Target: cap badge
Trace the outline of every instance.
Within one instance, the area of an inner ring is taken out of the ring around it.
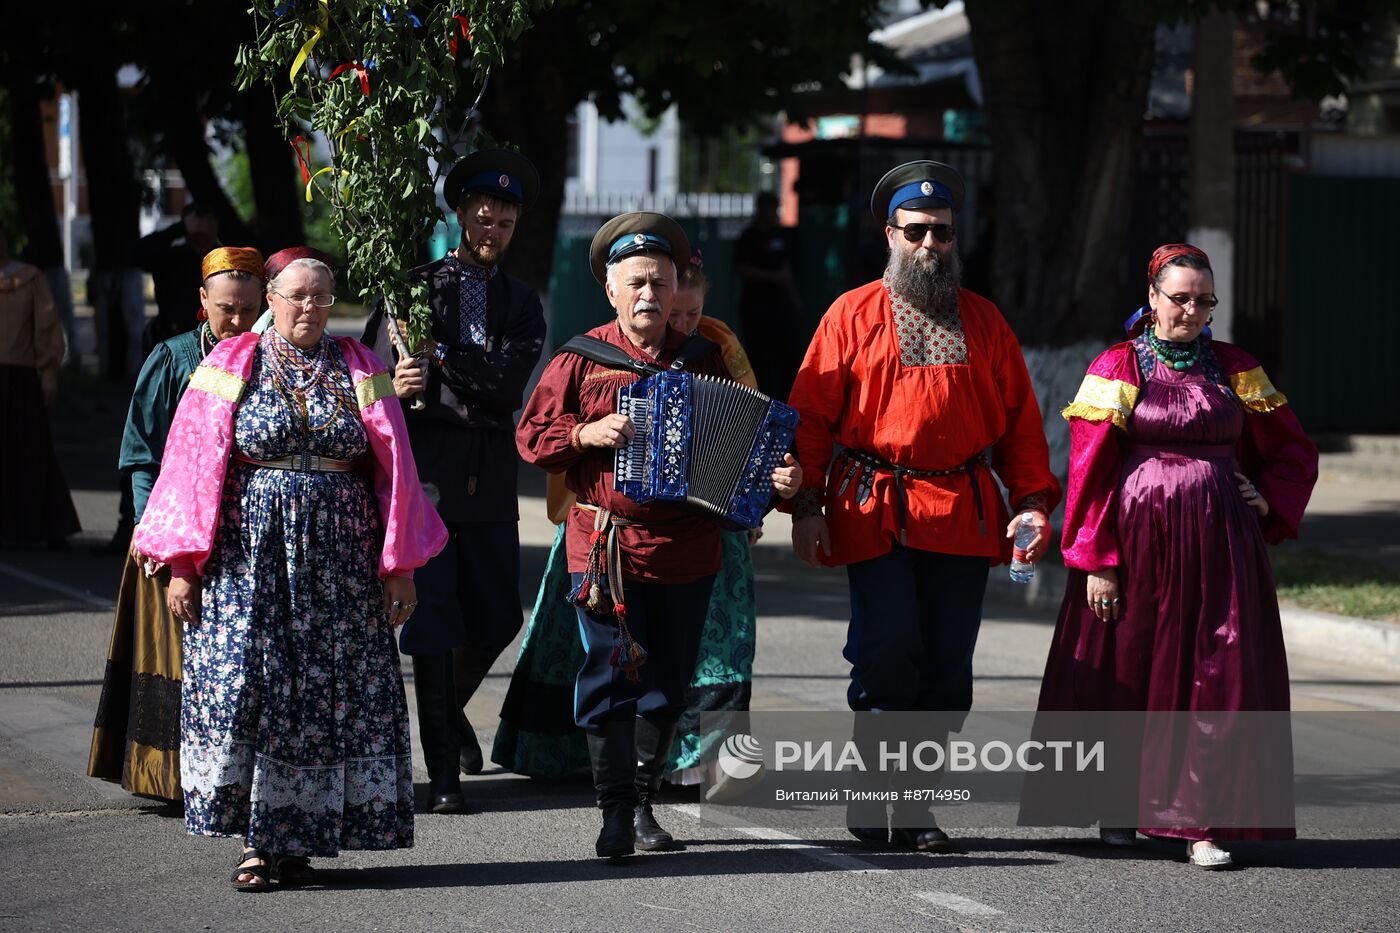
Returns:
[[[510,177],[506,174],[501,174],[498,180],[499,186],[503,188],[508,188],[510,184]]]
[[[929,196],[933,194],[934,188],[933,184],[929,181],[925,181],[921,184],[920,189],[921,193],[925,196]]]
[[[647,239],[644,233],[638,233],[633,237],[633,241],[636,245],[640,246],[645,244]]]

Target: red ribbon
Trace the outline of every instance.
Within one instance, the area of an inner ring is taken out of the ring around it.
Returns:
[[[353,69],[358,74],[363,95],[368,97],[370,94],[369,80],[367,70],[363,64],[358,62],[346,62],[336,67],[327,77],[328,82],[348,70]]]
[[[451,17],[459,23],[460,36],[469,42],[473,39],[469,20],[464,15],[458,14]],[[451,56],[455,58],[457,54],[458,44],[458,37],[455,35],[450,35],[449,45]]]
[[[289,142],[295,153],[299,163],[303,185],[308,185],[311,180],[311,174],[308,163],[311,152],[311,143],[302,136],[298,135],[294,140]]]

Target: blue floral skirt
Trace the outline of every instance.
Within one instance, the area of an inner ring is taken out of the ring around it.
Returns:
[[[279,853],[329,858],[343,849],[394,849],[413,845],[413,788],[408,714],[393,632],[385,618],[378,569],[381,533],[377,507],[366,479],[356,473],[309,473],[261,468],[234,462],[225,481],[219,526],[203,581],[201,617],[184,634],[181,759],[187,829],[194,834],[244,837],[248,845]]]

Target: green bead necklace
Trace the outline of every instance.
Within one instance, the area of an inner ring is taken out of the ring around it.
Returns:
[[[1186,345],[1176,344],[1159,338],[1153,331],[1149,330],[1148,335],[1149,344],[1154,354],[1163,364],[1177,371],[1183,371],[1190,368],[1196,361],[1199,355],[1199,337]]]

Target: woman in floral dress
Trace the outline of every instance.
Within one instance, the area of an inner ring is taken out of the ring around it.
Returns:
[[[393,633],[415,606],[412,571],[444,546],[446,530],[421,491],[392,385],[376,358],[350,339],[323,336],[334,294],[330,269],[318,260],[294,260],[268,285],[274,327],[222,342],[195,373],[177,413],[156,484],[134,544],[151,563],[171,565],[170,610],[184,623],[181,770],[189,833],[244,838],[245,845],[231,880],[241,890],[265,890],[274,875],[285,885],[311,881],[310,857],[334,857],[342,849],[393,849],[413,845],[413,793],[408,716]]]

